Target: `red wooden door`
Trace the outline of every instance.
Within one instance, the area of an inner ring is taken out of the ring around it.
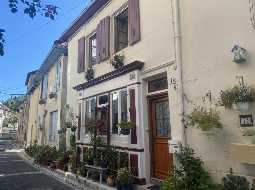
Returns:
[[[162,180],[166,179],[169,175],[169,171],[173,168],[173,158],[172,154],[169,153],[168,145],[168,141],[170,138],[170,120],[169,103],[167,98],[159,98],[161,99],[152,100],[150,103],[150,108],[151,126],[151,141],[152,149],[151,153],[152,159],[152,178],[154,178]]]

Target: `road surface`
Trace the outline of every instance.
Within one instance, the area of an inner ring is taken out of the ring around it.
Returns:
[[[12,152],[0,152],[0,190],[74,190],[73,188],[60,182],[53,177],[47,175],[41,172],[27,163],[20,157],[16,153]]]

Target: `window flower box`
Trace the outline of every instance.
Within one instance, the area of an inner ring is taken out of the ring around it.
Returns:
[[[57,94],[55,92],[51,92],[50,94],[49,92],[49,98],[51,99],[55,97],[56,97]]]
[[[46,100],[44,99],[40,99],[39,102],[40,106],[41,105],[46,103]]]

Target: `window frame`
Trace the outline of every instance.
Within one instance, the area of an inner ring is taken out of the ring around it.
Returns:
[[[48,134],[48,138],[50,143],[55,142],[56,140],[57,131],[58,127],[58,110],[56,110],[51,112],[50,113],[50,122]],[[53,114],[56,114],[56,118],[55,116],[56,122],[54,128],[52,124],[53,124],[52,120]],[[54,134],[51,134],[52,133]]]
[[[121,134],[121,130],[118,126],[118,131],[117,133],[113,133],[113,111],[112,107],[113,103],[112,104],[113,98],[113,94],[116,94],[117,92],[118,102],[118,125],[122,120],[122,115],[121,108],[122,110],[121,93],[125,91],[126,91],[126,98],[127,96],[126,101],[127,106],[126,117],[127,119],[125,120],[129,121],[130,119],[129,113],[128,112],[129,108],[129,104],[128,97],[129,97],[128,93],[128,89],[126,88],[122,89],[119,90],[115,91],[114,91],[110,93],[110,125],[111,135],[123,135]]]
[[[44,74],[41,81],[41,90],[40,99],[45,100],[47,100],[48,94],[48,74]],[[46,83],[45,81],[46,79]]]
[[[95,47],[97,52],[97,36],[97,35],[96,31],[93,31],[87,38],[88,46],[87,44],[88,52],[88,60],[89,66],[92,66],[97,64],[97,54],[96,52],[95,61],[93,64],[92,59],[92,40],[90,39],[94,38],[96,41]]]
[[[119,52],[124,49],[128,47],[129,45],[129,21],[128,8],[128,4],[127,4],[122,7],[115,13],[113,17],[114,31],[114,51],[115,53]],[[124,11],[127,11],[128,22],[127,23],[128,27],[127,25],[127,45],[125,47],[118,49],[118,41],[117,43],[118,38],[117,17],[119,17],[122,13],[126,12]]]
[[[82,105],[83,105],[82,108],[82,123],[83,121],[82,126],[83,124],[85,129],[84,133],[86,136],[89,132],[89,131],[86,126],[87,118],[91,119],[92,117],[92,106],[91,106],[93,98],[95,101],[95,106],[97,106],[97,97],[90,97],[92,98],[84,99],[83,98]],[[87,112],[87,105],[89,106],[89,110],[91,111]],[[97,111],[95,110],[94,110],[95,113]],[[89,113],[89,118],[88,116]],[[94,108],[96,109],[96,107]],[[95,115],[94,116],[95,118]]]

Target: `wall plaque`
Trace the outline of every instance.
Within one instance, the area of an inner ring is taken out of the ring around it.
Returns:
[[[253,120],[253,116],[251,115],[241,115],[239,117],[240,119],[240,123],[241,127],[250,127],[254,126]]]

